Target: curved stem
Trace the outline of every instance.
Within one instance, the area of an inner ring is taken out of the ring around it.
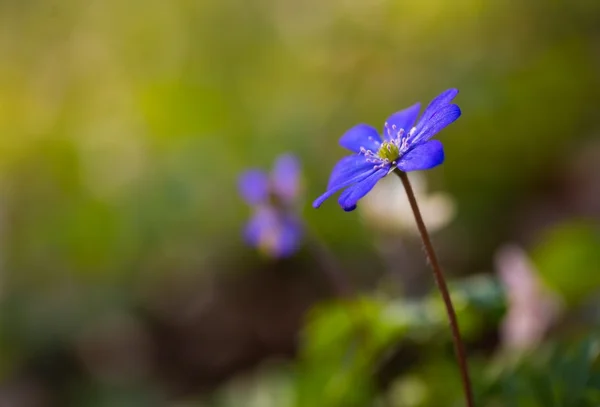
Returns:
[[[462,340],[456,315],[446,282],[440,266],[426,227],[423,220],[413,191],[410,182],[406,173],[397,169],[394,171],[400,178],[406,191],[426,252],[433,270],[436,282],[442,296],[444,302],[448,317],[453,339],[455,353],[459,366],[467,407],[474,407],[473,397],[467,362],[465,354],[464,345]]]

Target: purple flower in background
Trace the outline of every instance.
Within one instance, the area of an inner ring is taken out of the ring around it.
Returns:
[[[450,103],[459,91],[455,89],[449,89],[435,98],[427,107],[416,124],[415,123],[420,110],[420,103],[391,115],[385,123],[382,139],[376,129],[366,124],[360,124],[347,131],[340,139],[340,145],[355,153],[340,160],[334,168],[330,177],[326,192],[314,201],[313,207],[318,208],[325,200],[338,191],[345,188],[338,201],[345,211],[351,211],[355,209],[358,201],[372,189],[378,181],[396,168],[406,172],[433,168],[444,161],[444,153],[442,143],[437,140],[430,140],[434,135],[453,122],[461,115],[460,107]]]
[[[239,177],[239,186],[240,194],[249,205],[253,207],[254,212],[244,231],[245,240],[250,245],[273,257],[287,257],[291,255],[298,249],[302,233],[301,223],[295,214],[293,210],[300,193],[300,166],[298,161],[294,156],[285,154],[279,157],[276,161],[273,171],[269,174],[257,169],[252,169],[245,172]]]

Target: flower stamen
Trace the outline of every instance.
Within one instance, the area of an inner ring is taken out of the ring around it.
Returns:
[[[376,155],[383,161],[390,162],[395,161],[399,157],[400,153],[400,149],[397,140],[387,141],[383,142]]]
[[[392,170],[397,164],[398,160],[409,148],[409,134],[407,134],[403,128],[399,128],[394,124],[390,125],[385,122],[385,130],[387,134],[386,140],[382,142],[378,142],[379,147],[376,152],[373,151],[364,147],[360,147],[360,154],[364,155],[367,162],[374,163],[374,168],[378,169],[390,166]]]

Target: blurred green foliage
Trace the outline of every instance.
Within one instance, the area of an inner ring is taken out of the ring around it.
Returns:
[[[533,255],[541,275],[545,282],[556,291],[560,293],[565,300],[576,304],[587,299],[592,294],[597,293],[600,286],[600,238],[600,231],[594,220],[585,221],[579,220],[557,225],[543,236]],[[568,271],[575,271],[575,275]]]
[[[451,346],[444,306],[437,293],[420,301],[404,301],[381,298],[369,299],[365,298],[351,303],[324,304],[309,315],[309,322],[305,330],[297,381],[297,406],[367,406],[376,393],[376,384],[374,380],[390,355],[391,350],[401,350],[403,346],[409,346],[416,343],[423,345],[425,354],[436,351],[436,341],[443,337],[443,344]],[[463,282],[452,290],[452,295],[458,307],[457,314],[464,332],[468,338],[481,330],[474,330],[476,319],[486,315],[487,319],[500,316],[504,305],[503,294],[494,281],[481,277],[476,277]],[[454,380],[449,394],[444,392],[444,387],[431,382],[433,371],[428,371],[425,363],[425,371],[413,373],[412,379],[428,383],[425,387],[432,387],[442,391],[441,397],[456,396],[460,384]],[[403,366],[401,370],[408,370],[412,366]],[[435,369],[443,367],[436,362]],[[428,394],[433,391],[427,388]]]
[[[550,344],[511,366],[504,366],[501,371],[490,380],[484,393],[483,400],[491,400],[502,405],[547,406],[590,406],[597,405],[600,400],[600,371],[597,333],[591,337],[578,341],[573,344],[555,343]]]

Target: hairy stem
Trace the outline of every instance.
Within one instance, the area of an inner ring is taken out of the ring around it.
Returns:
[[[446,282],[421,214],[413,191],[408,177],[405,172],[396,169],[395,172],[400,178],[406,191],[428,258],[434,273],[435,279],[443,299],[452,333],[454,348],[459,367],[467,407],[474,407],[473,397],[467,362],[465,354],[464,345],[462,340],[456,315]]]

